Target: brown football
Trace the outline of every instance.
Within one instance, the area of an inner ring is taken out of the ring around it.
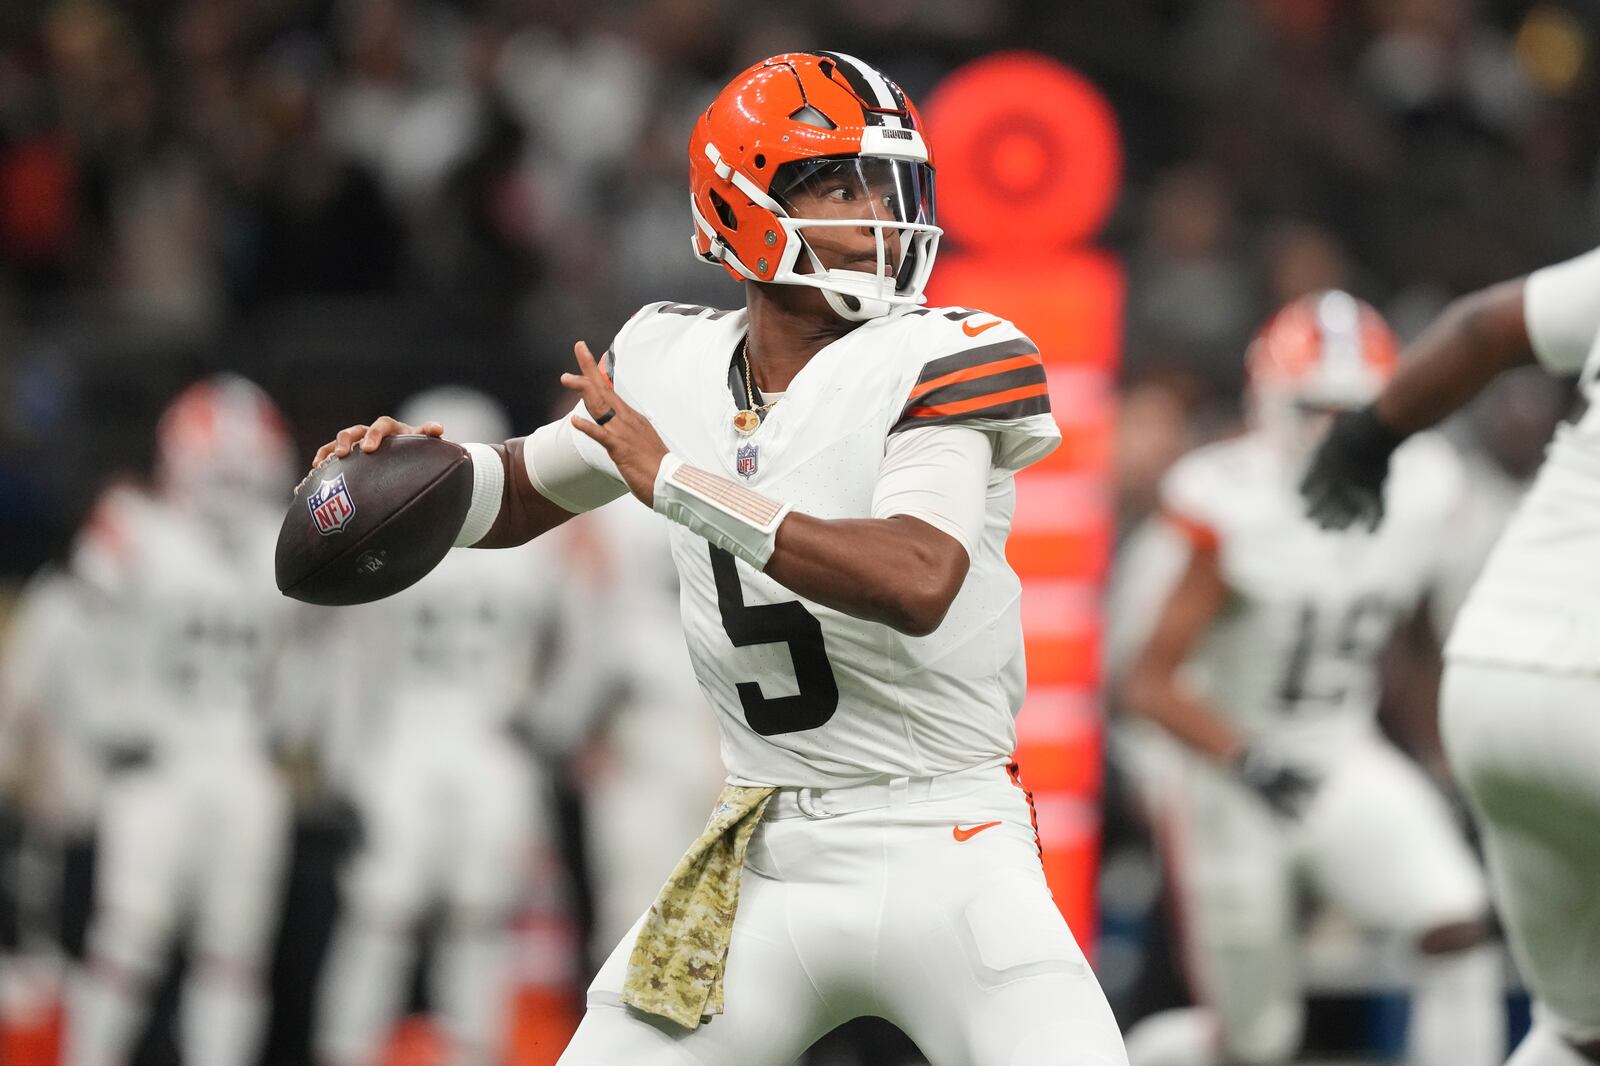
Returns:
[[[474,478],[472,461],[463,447],[443,439],[418,435],[386,437],[372,453],[354,452],[342,459],[329,459],[297,488],[276,541],[275,568],[278,587],[287,596],[317,605],[351,605],[382,599],[412,585],[434,568],[450,549],[470,506]]]

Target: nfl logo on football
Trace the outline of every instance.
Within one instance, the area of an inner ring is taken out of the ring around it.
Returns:
[[[743,477],[748,478],[754,475],[757,469],[758,459],[758,448],[752,444],[745,444],[736,451],[736,472]]]
[[[336,478],[322,481],[318,488],[307,498],[307,506],[320,534],[326,536],[340,531],[353,519],[355,511],[354,505],[345,483],[345,478],[342,474]]]

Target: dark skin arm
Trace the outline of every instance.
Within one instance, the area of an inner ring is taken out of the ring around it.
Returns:
[[[970,560],[958,540],[920,520],[907,516],[857,520],[825,520],[791,512],[780,526],[766,573],[798,595],[851,615],[882,623],[913,636],[927,635],[937,628],[964,582]],[[581,395],[592,419],[614,409],[616,413],[604,426],[574,415],[573,426],[604,446],[635,496],[652,507],[655,478],[667,449],[649,421],[619,398],[583,342],[575,348],[580,373],[562,375],[563,386]],[[507,474],[502,510],[493,527],[474,547],[506,547],[524,543],[569,519],[573,515],[538,493],[527,477],[520,437],[500,447]],[[384,436],[413,433],[441,436],[444,427],[432,422],[414,428],[385,415],[371,424],[348,427],[316,454],[318,464],[330,455],[345,456],[355,446],[370,452]]]
[[[953,537],[918,519],[907,516],[860,520],[824,520],[792,512],[779,528],[775,550],[764,572],[799,595],[856,617],[877,621],[913,636],[926,636],[937,628],[960,589],[970,564],[965,550]]]
[[[490,530],[472,547],[479,548],[501,548],[522,545],[575,516],[539,493],[528,478],[523,453],[526,438],[515,438],[494,447],[501,458],[505,472],[505,488],[500,512]],[[375,450],[381,440],[389,436],[414,434],[441,437],[445,429],[438,422],[428,422],[414,428],[389,416],[382,416],[369,425],[360,424],[341,430],[333,441],[320,447],[314,460],[314,468],[330,457],[343,457],[356,447],[367,453]]]
[[[1244,748],[1243,739],[1220,712],[1186,689],[1178,675],[1182,665],[1226,605],[1230,596],[1215,551],[1197,547],[1192,551],[1188,566],[1169,598],[1150,637],[1133,664],[1120,692],[1126,709],[1155,722],[1189,746],[1219,762],[1229,765],[1238,759]]]
[[[1468,403],[1503,370],[1535,361],[1524,316],[1524,280],[1517,278],[1462,297],[1451,303],[1441,316],[1414,342],[1376,402],[1376,415],[1385,426],[1398,433],[1406,434],[1431,427]]]

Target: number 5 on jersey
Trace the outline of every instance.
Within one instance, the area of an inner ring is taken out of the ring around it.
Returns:
[[[793,695],[771,698],[764,696],[759,681],[738,682],[737,690],[748,725],[759,735],[770,736],[819,728],[829,720],[837,709],[839,694],[836,680],[826,654],[820,622],[799,602],[746,606],[734,556],[714,546],[709,548],[722,625],[735,648],[780,643],[788,645],[799,690]]]

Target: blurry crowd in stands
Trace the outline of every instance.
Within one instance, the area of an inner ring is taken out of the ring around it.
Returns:
[[[660,298],[727,304],[739,298],[726,278],[689,258],[683,149],[695,113],[734,70],[772,52],[825,46],[859,54],[896,75],[915,98],[964,60],[999,48],[1034,47],[1078,67],[1108,93],[1126,138],[1125,195],[1102,241],[1125,258],[1130,277],[1124,365],[1129,508],[1139,509],[1140,470],[1196,436],[1212,436],[1235,416],[1243,345],[1271,308],[1303,292],[1339,285],[1373,301],[1409,336],[1454,294],[1577,251],[1594,240],[1600,131],[1600,5],[1584,0],[910,0],[778,3],[771,0],[8,0],[0,14],[0,502],[9,516],[3,564],[16,573],[32,565],[115,461],[136,466],[143,457],[114,441],[142,439],[160,404],[200,370],[233,369],[260,381],[284,403],[305,448],[345,421],[446,376],[492,386],[523,424],[544,414],[572,338],[603,342],[638,304]]]
[[[63,546],[95,492],[113,475],[146,472],[156,416],[182,386],[211,371],[236,371],[260,383],[286,411],[302,458],[340,426],[444,380],[488,389],[524,428],[548,415],[575,338],[601,347],[635,308],[656,298],[731,306],[741,298],[730,280],[690,257],[684,149],[694,116],[735,71],[774,52],[828,47],[858,55],[891,73],[918,100],[961,63],[997,49],[1034,48],[1078,68],[1108,95],[1124,136],[1124,194],[1100,242],[1124,260],[1128,280],[1116,454],[1120,528],[1129,529],[1152,508],[1159,477],[1178,454],[1237,426],[1245,345],[1272,309],[1309,291],[1343,287],[1377,305],[1403,337],[1413,337],[1453,296],[1600,244],[1600,0],[457,0],[0,0],[0,591]],[[1499,385],[1456,432],[1512,497],[1568,396],[1535,372]],[[1107,962],[1101,974],[1120,1010],[1138,991]]]

